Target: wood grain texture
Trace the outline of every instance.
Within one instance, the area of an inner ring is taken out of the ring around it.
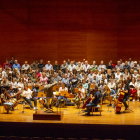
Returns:
[[[139,38],[140,34],[140,18],[139,20],[140,12],[140,2],[137,2],[130,0],[127,1],[123,0],[121,2],[116,0],[101,0],[97,1],[89,0],[67,0],[69,1],[61,0],[29,0],[18,0],[20,1],[12,0],[1,0],[0,11],[0,40],[1,56],[0,63],[3,64],[6,58],[10,59],[10,57],[14,55],[18,59],[21,64],[26,60],[28,60],[30,64],[34,60],[44,59],[45,64],[49,59],[53,65],[55,59],[61,64],[63,60],[72,59],[70,60],[82,61],[83,58],[87,59],[91,64],[93,60],[97,60],[98,65],[101,60],[104,60],[106,64],[111,58],[115,64],[119,58],[126,60],[130,57],[136,60],[139,60],[139,53],[140,48],[139,46],[140,42]]]

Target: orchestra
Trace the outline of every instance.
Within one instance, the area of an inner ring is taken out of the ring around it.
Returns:
[[[109,106],[117,109],[118,103],[121,97],[119,96],[123,95],[123,99],[120,101],[124,104],[125,110],[129,110],[128,105],[126,101],[130,101],[132,96],[132,102],[139,101],[140,95],[140,75],[139,66],[135,61],[134,63],[135,65],[131,67],[127,61],[122,65],[120,61],[117,61],[117,65],[113,64],[111,60],[106,66],[102,60],[99,67],[94,60],[92,66],[87,61],[79,62],[71,61],[71,63],[68,63],[64,60],[62,65],[60,67],[57,61],[56,61],[54,66],[51,65],[50,61],[45,65],[41,68],[42,64],[37,64],[34,62],[30,65],[26,62],[21,69],[19,66],[18,68],[14,67],[12,69],[7,66],[5,69],[1,69],[0,77],[1,83],[1,101],[4,105],[6,110],[14,109],[18,104],[21,97],[26,103],[30,105],[30,109],[34,109],[37,110],[37,104],[38,100],[47,110],[47,108],[59,107],[62,101],[65,105],[68,100],[69,102],[73,101],[77,108],[81,108],[83,105],[82,109],[86,109],[88,115],[90,115],[91,107],[96,106],[100,102],[102,97],[102,105],[107,98],[109,101]],[[39,92],[44,92],[46,97],[42,98],[38,97]],[[66,91],[69,96],[61,95],[62,91]],[[59,86],[56,92],[53,86]],[[71,94],[75,98],[69,98]],[[28,69],[24,69],[25,66],[28,66]],[[39,89],[41,86],[44,87],[39,91]],[[34,106],[33,106],[31,101],[34,101]],[[16,60],[15,64],[18,62]],[[42,62],[43,60],[39,61]]]

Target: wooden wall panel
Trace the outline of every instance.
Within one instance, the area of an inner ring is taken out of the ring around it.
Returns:
[[[6,58],[9,58],[14,55],[18,59],[21,64],[27,59],[31,64],[34,59],[38,60],[43,59],[45,64],[49,59],[53,64],[56,59],[60,64],[65,58],[65,60],[69,59],[78,61],[82,61],[83,58],[87,59],[91,64],[93,60],[97,60],[98,65],[101,60],[103,60],[107,63],[111,59],[115,62],[120,58],[126,60],[130,57],[137,60],[139,59],[139,48],[140,42],[139,38],[140,34],[140,8],[140,2],[136,2],[129,0],[128,1],[122,0],[121,2],[116,0],[101,0],[97,1],[89,0],[41,0],[5,0],[1,0],[0,11],[0,40],[1,56],[0,63],[3,64]]]

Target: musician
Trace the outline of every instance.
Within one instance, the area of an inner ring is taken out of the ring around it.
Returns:
[[[116,94],[116,83],[114,82],[114,78],[113,80],[112,78],[110,83],[108,83],[108,86],[111,92],[110,93],[110,104],[109,104],[111,107],[112,103],[111,105],[112,99],[112,97],[113,99]]]
[[[91,97],[92,95],[91,102],[90,103],[86,105],[87,110],[87,114],[85,115],[90,116],[91,107],[97,106],[97,105],[101,100],[101,96],[99,95],[101,95],[99,91],[98,92],[98,88],[96,85],[95,88],[94,92],[92,92]]]
[[[106,98],[104,97],[108,95],[107,94],[105,88],[104,80],[101,80],[101,83],[99,87],[100,90],[102,95],[103,95],[103,99]]]
[[[4,105],[4,107],[7,111],[7,114],[12,107],[13,111],[14,109],[18,104],[19,102],[13,97],[15,97],[21,93],[21,92],[16,93],[18,94],[11,94],[7,93],[6,89],[4,88],[2,88],[1,100]]]
[[[49,84],[45,85],[44,86],[44,92],[46,95],[46,97],[53,97],[53,86],[54,86],[57,84],[56,80],[55,83],[51,84],[51,82],[49,78],[47,82]],[[41,99],[40,98],[40,102],[44,105],[44,107],[48,108],[49,106],[51,108],[57,101],[57,99],[53,98],[51,104],[49,104],[50,98],[46,98],[45,100]]]
[[[35,91],[31,91],[27,86],[26,84],[24,87],[23,95],[23,99],[26,101],[28,101],[26,102],[30,105],[31,109],[35,108],[33,109],[38,109],[37,106],[37,102],[36,98],[34,98]],[[33,106],[31,101],[34,101],[34,108]]]
[[[76,104],[79,109],[80,106],[80,102],[79,104],[80,99],[82,102],[85,98],[86,97],[85,90],[82,86],[82,84],[80,82],[78,92],[76,96],[74,96],[76,97],[72,99],[75,104]]]
[[[66,101],[68,99],[66,97],[61,95],[61,91],[68,91],[68,89],[69,88],[65,87],[65,83],[62,83],[62,85],[59,89],[59,95],[60,95],[57,100],[56,106],[58,107],[61,101],[62,100]]]

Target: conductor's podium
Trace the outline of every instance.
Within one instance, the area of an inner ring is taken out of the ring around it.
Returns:
[[[63,116],[63,111],[62,113],[61,109],[60,107],[58,112],[58,107],[56,111],[53,111],[53,109],[49,108],[45,111],[41,110],[36,110],[34,114],[33,115],[33,120],[61,120]],[[55,98],[53,97],[44,97],[44,98],[48,99],[46,100],[49,101],[49,105],[47,106],[50,106],[50,100],[53,100]],[[42,93],[41,93],[40,94],[43,99],[43,95],[44,96],[46,95]]]

